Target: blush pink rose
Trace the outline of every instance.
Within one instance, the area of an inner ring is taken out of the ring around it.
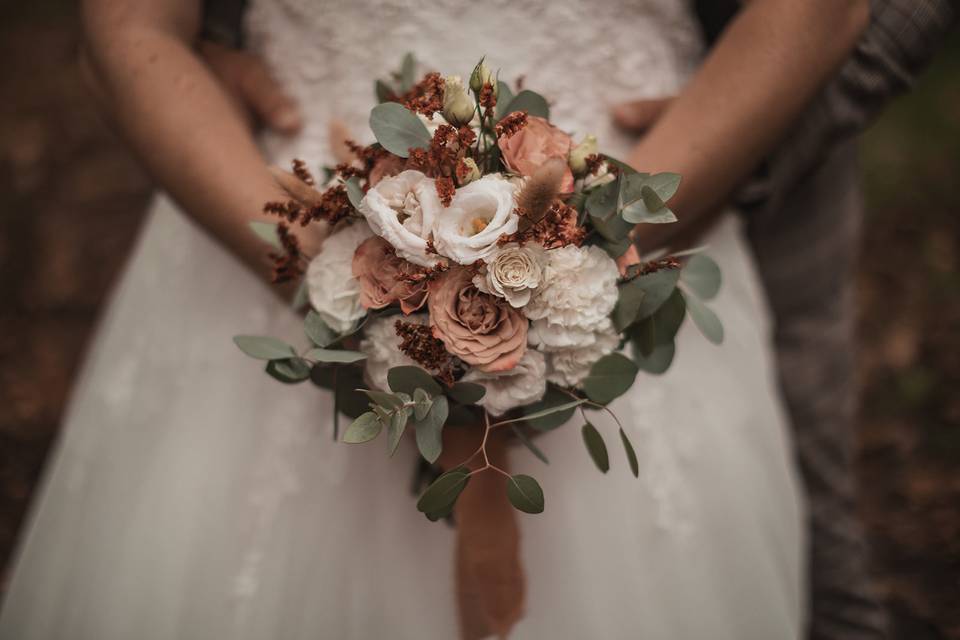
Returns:
[[[352,273],[360,285],[360,304],[367,309],[380,309],[398,302],[404,314],[409,314],[421,308],[426,302],[428,291],[425,277],[421,269],[397,256],[390,244],[378,236],[373,236],[361,243],[355,251],[352,262]]]
[[[512,370],[524,355],[527,347],[528,320],[518,310],[513,308],[503,299],[479,291],[472,283],[473,272],[465,268],[454,268],[443,274],[431,284],[429,300],[429,318],[433,335],[443,342],[449,352],[485,372],[498,372]]]
[[[554,126],[543,118],[529,115],[526,125],[512,136],[499,138],[498,142],[504,162],[511,171],[529,177],[548,160],[555,158],[562,159],[566,166],[573,139],[568,134]],[[571,169],[567,166],[559,189],[563,193],[573,192],[574,178]]]

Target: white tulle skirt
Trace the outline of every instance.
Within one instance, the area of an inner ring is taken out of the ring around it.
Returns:
[[[291,387],[275,382],[230,342],[235,333],[258,333],[301,339],[301,322],[272,293],[165,199],[159,198],[99,329],[23,538],[0,619],[3,640],[144,640],[443,639],[456,637],[452,530],[444,523],[431,523],[415,510],[410,485],[416,450],[406,442],[391,460],[382,441],[352,446],[332,442],[330,396],[309,384]],[[725,324],[726,341],[720,348],[707,342],[688,321],[680,331],[676,361],[666,376],[642,376],[613,407],[628,428],[640,458],[640,479],[633,478],[618,448],[611,446],[612,471],[605,476],[596,471],[583,448],[578,423],[546,434],[538,441],[552,461],[547,467],[523,449],[515,451],[512,468],[538,477],[546,494],[546,513],[520,517],[529,598],[527,614],[512,636],[518,639],[588,638],[666,640],[770,640],[800,637],[804,610],[803,516],[784,418],[774,387],[766,308],[735,217],[726,218],[708,241],[726,281],[713,306]],[[599,419],[597,424],[615,445],[615,428]]]

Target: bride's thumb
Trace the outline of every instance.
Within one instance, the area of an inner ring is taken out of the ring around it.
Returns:
[[[652,126],[669,105],[673,97],[636,100],[617,105],[612,108],[611,113],[614,123],[620,128],[630,133],[641,134]]]

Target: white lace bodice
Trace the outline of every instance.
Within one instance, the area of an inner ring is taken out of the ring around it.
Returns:
[[[552,121],[574,134],[595,133],[604,151],[623,156],[630,142],[610,126],[609,106],[631,98],[675,94],[700,59],[702,47],[698,26],[685,0],[556,0],[546,3],[517,0],[494,0],[472,3],[445,0],[254,0],[246,18],[250,47],[262,54],[291,93],[300,101],[307,118],[306,130],[294,140],[269,137],[265,142],[269,154],[278,163],[298,156],[313,164],[328,160],[327,127],[333,117],[344,121],[360,142],[371,140],[366,120],[374,102],[373,82],[397,68],[404,53],[411,50],[421,63],[421,71],[434,70],[467,76],[481,55],[510,84],[522,76],[526,86],[545,96],[552,104]]]

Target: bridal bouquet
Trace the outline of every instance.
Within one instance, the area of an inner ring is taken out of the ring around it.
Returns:
[[[467,79],[430,73],[415,83],[413,59],[408,56],[399,72],[375,85],[379,102],[368,118],[376,142],[366,147],[345,140],[352,158],[328,170],[322,190],[302,161],[274,174],[290,199],[266,204],[265,211],[280,218],[276,224],[253,222],[254,231],[273,246],[276,282],[301,279],[301,300],[310,304],[303,323],[312,347],[301,351],[275,337],[237,336],[234,341],[247,355],[266,361],[266,373],[287,384],[308,380],[334,392],[334,425],[340,412],[353,420],[342,433],[344,443],[364,443],[384,434],[391,455],[411,427],[422,458],[433,464],[442,453],[444,428],[483,427],[485,436],[475,454],[434,479],[416,505],[432,521],[447,515],[472,476],[486,471],[503,473],[507,499],[520,511],[539,514],[544,508],[543,490],[531,475],[511,474],[491,463],[484,448],[491,430],[508,429],[541,461],[548,461],[531,436],[564,425],[577,410],[583,414],[582,437],[589,455],[603,473],[611,467],[606,441],[586,412],[608,411],[606,406],[632,386],[639,371],[663,373],[674,356],[674,337],[687,313],[709,341],[722,341],[722,326],[704,302],[717,294],[721,276],[715,263],[700,253],[640,260],[628,234],[637,223],[666,224],[677,220],[666,204],[678,188],[678,174],[645,174],[599,152],[594,135],[578,141],[551,123],[548,102],[532,90],[513,91],[480,61]],[[289,228],[321,221],[333,229],[317,256],[305,256]],[[637,455],[623,428],[618,437],[633,475],[638,475]]]

